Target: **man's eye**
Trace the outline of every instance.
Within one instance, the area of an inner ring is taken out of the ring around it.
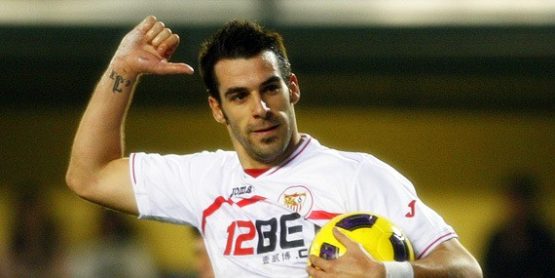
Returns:
[[[281,86],[277,84],[273,84],[271,85],[267,85],[269,86],[265,87],[265,91],[270,92],[276,92],[280,90],[281,88]]]
[[[239,101],[244,99],[245,97],[246,99],[246,94],[244,93],[239,93],[232,95],[230,98],[231,101]]]

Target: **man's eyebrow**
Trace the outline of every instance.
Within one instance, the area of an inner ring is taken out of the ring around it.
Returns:
[[[260,87],[263,87],[272,83],[279,82],[281,82],[281,77],[277,76],[273,75],[275,76],[273,76],[269,78],[265,81],[260,84]]]
[[[248,91],[247,88],[243,87],[230,87],[232,88],[228,88],[224,93],[225,98],[226,97],[233,94],[244,92]]]
[[[244,92],[249,90],[248,89],[244,87],[230,87],[232,88],[228,88],[224,93],[224,97],[226,97],[232,94]],[[281,82],[281,77],[275,75],[273,76],[272,76],[260,84],[260,87],[263,87],[276,82]]]

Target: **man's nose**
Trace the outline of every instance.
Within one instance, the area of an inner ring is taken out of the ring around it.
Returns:
[[[270,110],[269,106],[268,105],[264,99],[258,94],[257,95],[257,96],[253,98],[254,103],[253,106],[253,115],[256,117],[260,117],[265,118]]]

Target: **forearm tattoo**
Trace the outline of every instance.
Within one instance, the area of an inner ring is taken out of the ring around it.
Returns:
[[[129,87],[131,84],[131,80],[126,79],[121,76],[121,75],[114,71],[112,71],[109,77],[110,77],[110,79],[114,80],[114,82],[112,90],[113,93],[120,93],[124,90],[121,89],[124,87]]]

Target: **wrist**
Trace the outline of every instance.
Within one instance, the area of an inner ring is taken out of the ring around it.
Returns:
[[[127,80],[129,80],[133,82],[140,76],[140,73],[130,70],[130,67],[128,66],[123,58],[115,56],[110,62],[109,67],[107,73],[109,76],[114,74],[114,73],[123,78]]]
[[[104,75],[105,75],[106,81],[110,83],[112,93],[123,93],[133,89],[135,83],[139,76],[139,75],[130,73],[124,69],[110,64]]]
[[[385,271],[385,277],[388,278],[412,278],[414,277],[414,273],[412,265],[408,261],[400,262],[395,261],[391,261],[389,262],[383,262],[384,267]]]

